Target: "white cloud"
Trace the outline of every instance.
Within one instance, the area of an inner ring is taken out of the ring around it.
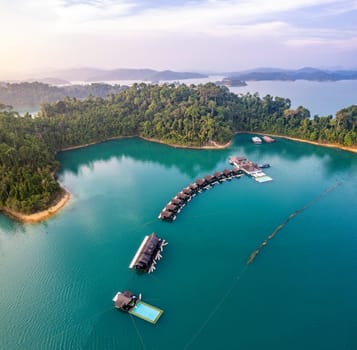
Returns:
[[[329,14],[352,10],[357,8],[356,0],[209,0],[202,2],[190,1],[180,6],[144,7],[134,0],[90,0],[86,1],[54,0],[0,0],[0,30],[2,34],[2,54],[0,58],[0,67],[14,67],[23,69],[46,66],[95,65],[116,66],[162,66],[175,69],[189,67],[211,68],[215,63],[234,62],[221,52],[239,53],[240,61],[237,65],[244,61],[251,62],[252,58],[261,57],[265,59],[278,60],[278,56],[286,55],[289,48],[296,50],[305,46],[314,47],[322,46],[345,50],[349,47],[355,48],[356,32],[340,29],[304,28],[302,23],[299,28],[285,19],[288,12],[293,17],[294,11],[308,9],[314,6],[323,6],[323,12]],[[269,47],[273,47],[274,51],[269,52]]]

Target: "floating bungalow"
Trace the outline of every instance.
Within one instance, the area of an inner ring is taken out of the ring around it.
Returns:
[[[166,204],[165,211],[169,211],[175,213],[177,213],[180,209],[180,205],[172,204],[169,203],[167,206]]]
[[[160,219],[166,221],[174,221],[176,219],[176,215],[173,212],[167,211],[164,209],[160,214],[158,217]]]
[[[145,236],[145,237],[132,260],[128,268],[134,268],[138,270],[150,273],[156,269],[155,264],[162,258],[161,253],[165,245],[168,243],[163,239],[158,238],[156,234],[152,232],[152,234]]]
[[[217,181],[221,181],[223,180],[225,176],[223,172],[223,171],[219,172],[215,172],[213,175],[216,180]]]
[[[115,308],[119,309],[123,311],[127,312],[134,307],[139,299],[139,298],[129,291],[122,292],[124,293],[119,292],[115,295],[113,299]]]
[[[204,178],[205,182],[206,180],[207,185],[212,185],[214,181],[215,181],[213,176],[209,175],[206,175]]]
[[[178,198],[174,198],[168,203],[171,204],[178,206],[182,206],[184,202]]]
[[[122,292],[124,293],[119,292],[114,296],[113,300],[115,308],[128,313],[132,315],[142,319],[153,324],[155,324],[161,316],[163,314],[163,310],[153,306],[141,301],[141,294],[139,297],[135,296],[132,292],[128,291]]]
[[[186,189],[185,187],[182,191],[183,193],[189,196],[191,196],[195,195],[194,191],[190,188],[188,186]]]
[[[179,192],[176,197],[177,198],[185,202],[190,201],[188,200],[192,200],[191,199],[190,195],[188,195],[183,192]]]
[[[235,166],[232,170],[225,169],[219,172],[216,172],[212,175],[207,175],[202,179],[198,179],[185,188],[174,197],[169,202],[163,209],[159,215],[158,218],[162,220],[169,221],[174,221],[176,218],[176,214],[180,213],[182,208],[198,193],[200,193],[204,190],[206,190],[217,184],[227,180],[230,180],[234,177],[239,177],[243,175],[243,171]]]
[[[224,169],[224,171],[223,169],[224,179],[231,180],[232,178],[232,170]]]
[[[195,183],[193,183],[189,185],[189,188],[194,192],[192,193],[197,193],[199,188],[197,184]]]
[[[203,179],[197,179],[195,182],[195,183],[200,191],[201,190],[206,186],[206,181]]]

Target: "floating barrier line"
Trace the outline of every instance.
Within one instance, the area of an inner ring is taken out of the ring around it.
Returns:
[[[268,241],[274,238],[278,232],[284,228],[290,221],[303,211],[311,206],[319,200],[324,196],[329,193],[336,189],[336,188],[342,184],[343,183],[339,182],[338,183],[326,189],[301,208],[295,211],[288,216],[281,224],[276,227],[272,233],[268,235],[266,239],[262,242],[258,248],[251,253],[247,261],[247,264],[251,264],[263,248],[267,245]]]

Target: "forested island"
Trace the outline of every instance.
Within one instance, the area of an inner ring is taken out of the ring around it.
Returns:
[[[218,86],[212,83],[197,86],[175,85],[148,85],[141,83],[115,94],[111,94],[105,98],[91,96],[83,100],[68,97],[56,102],[43,104],[38,116],[34,118],[28,114],[22,117],[5,105],[0,105],[0,209],[29,214],[44,210],[54,203],[64,194],[56,179],[55,173],[59,165],[55,157],[57,152],[66,149],[104,141],[114,138],[137,136],[170,144],[194,147],[212,146],[229,142],[236,132],[256,132],[288,136],[306,140],[349,147],[357,147],[357,106],[353,105],[337,112],[336,116],[310,117],[310,112],[302,106],[292,110],[290,100],[268,95],[262,98],[257,94],[236,95],[223,86]]]
[[[228,76],[231,79],[238,79],[248,81],[294,81],[298,80],[317,81],[329,81],[352,80],[357,80],[357,70],[326,70],[309,67],[305,67],[300,69],[295,70],[272,68],[261,68],[250,70],[251,71],[235,72],[229,73]]]
[[[115,94],[127,88],[126,86],[105,84],[101,83],[95,83],[84,85],[76,85],[54,86],[40,82],[23,82],[19,83],[0,83],[0,103],[11,105],[14,109],[31,108],[39,108],[41,104],[53,102],[64,99],[66,97],[71,97],[83,99],[89,96],[105,97],[109,94]]]

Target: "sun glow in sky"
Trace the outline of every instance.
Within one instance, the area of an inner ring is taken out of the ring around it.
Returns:
[[[0,80],[14,73],[31,73],[48,70],[87,66],[105,68],[144,68],[205,71],[228,71],[259,67],[298,68],[304,66],[357,68],[357,0],[351,0],[164,0],[0,0],[0,31],[1,35]]]

